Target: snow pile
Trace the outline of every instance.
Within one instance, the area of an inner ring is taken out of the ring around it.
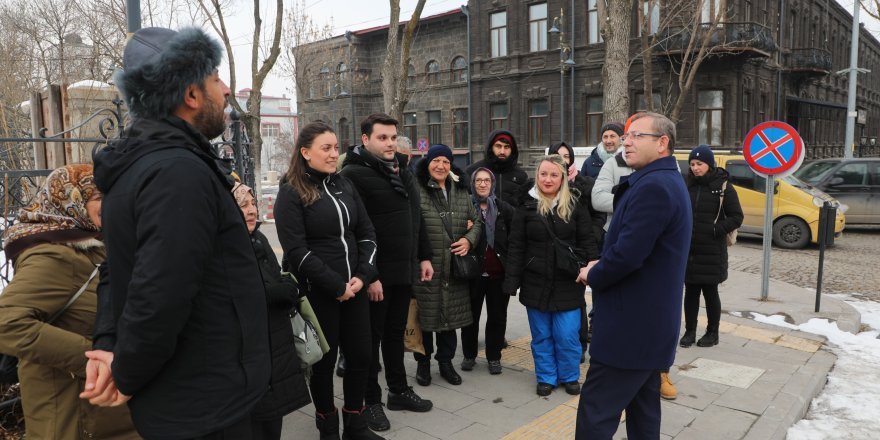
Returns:
[[[806,418],[798,422],[789,429],[787,439],[793,440],[860,439],[876,439],[880,430],[880,341],[878,337],[880,326],[880,304],[859,300],[849,296],[834,295],[855,307],[861,314],[863,324],[872,327],[855,335],[839,329],[836,324],[824,319],[813,319],[801,325],[793,325],[785,322],[783,317],[778,315],[768,316],[753,314],[756,321],[825,336],[831,349],[839,358],[830,374],[825,388],[813,401]]]

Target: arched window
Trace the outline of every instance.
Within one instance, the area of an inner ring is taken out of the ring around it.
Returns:
[[[408,67],[407,76],[407,86],[408,88],[412,88],[414,84],[416,72],[415,68],[411,63]]]
[[[427,84],[436,84],[438,81],[439,71],[440,69],[439,64],[436,60],[432,60],[427,63],[426,68],[426,80]]]
[[[351,129],[350,124],[347,118],[344,117],[339,119],[338,124],[339,142],[341,151],[347,147],[353,145],[353,143],[350,137]]]
[[[451,64],[451,78],[453,83],[458,83],[467,81],[467,63],[463,57],[459,56],[454,58]]]

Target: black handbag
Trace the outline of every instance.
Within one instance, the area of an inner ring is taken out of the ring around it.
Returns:
[[[471,280],[479,278],[482,273],[481,262],[475,251],[475,246],[471,246],[469,251],[465,256],[452,255],[451,269],[453,277],[460,280]],[[446,232],[452,242],[457,241],[452,234],[451,226],[447,218],[448,212],[442,209],[435,199],[431,199],[436,208],[443,224]]]
[[[556,266],[566,272],[577,275],[581,268],[586,267],[587,263],[578,255],[576,247],[565,241],[558,238],[544,216],[539,213],[538,215],[546,228],[553,241],[553,246],[556,259]]]

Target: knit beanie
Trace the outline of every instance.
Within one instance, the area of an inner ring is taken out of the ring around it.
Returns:
[[[452,151],[448,146],[441,144],[435,144],[430,147],[427,153],[425,158],[429,164],[433,159],[434,159],[440,156],[445,156],[451,163],[453,160],[453,155]]]
[[[688,158],[688,162],[689,162],[695,159],[700,161],[709,165],[710,169],[714,169],[716,166],[714,155],[710,147],[704,144],[702,144],[695,148],[691,151]]]
[[[618,136],[622,136],[624,132],[624,128],[622,124],[618,122],[609,122],[602,126],[600,130],[600,136],[604,134],[608,130],[614,131]]]

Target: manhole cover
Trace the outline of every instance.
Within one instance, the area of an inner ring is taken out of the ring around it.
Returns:
[[[765,370],[752,367],[724,362],[703,358],[699,358],[689,364],[687,368],[680,368],[678,373],[683,376],[704,380],[730,386],[746,389],[750,387],[752,383],[760,377]]]

